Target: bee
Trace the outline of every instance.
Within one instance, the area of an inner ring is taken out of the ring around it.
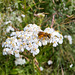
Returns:
[[[51,36],[51,34],[45,32],[41,32],[41,30],[38,34],[39,39],[44,38],[50,38]]]

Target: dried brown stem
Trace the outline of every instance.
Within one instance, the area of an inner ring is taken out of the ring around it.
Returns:
[[[62,66],[61,69],[62,75],[64,75],[64,72]]]

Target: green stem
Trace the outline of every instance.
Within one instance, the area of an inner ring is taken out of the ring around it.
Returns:
[[[33,71],[33,75],[35,75],[35,71],[34,64],[34,56],[32,59]]]
[[[71,0],[71,13],[72,15],[73,7],[73,2],[75,1]]]
[[[24,0],[24,7],[25,13],[27,13],[26,8],[26,0]]]

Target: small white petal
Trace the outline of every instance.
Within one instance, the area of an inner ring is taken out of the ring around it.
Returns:
[[[41,65],[40,70],[43,71],[43,67]]]
[[[71,69],[73,66],[73,64],[71,64],[70,67]]]
[[[18,57],[15,61],[15,65],[22,65],[26,63],[25,59],[19,58]]]
[[[20,16],[25,17],[25,15],[23,14]]]
[[[53,63],[50,59],[48,62],[48,65],[51,65]]]

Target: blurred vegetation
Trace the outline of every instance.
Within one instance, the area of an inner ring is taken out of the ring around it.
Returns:
[[[75,1],[73,0],[0,0],[0,75],[74,75],[75,73]],[[10,55],[4,56],[3,57],[2,50],[3,50],[2,45],[1,47],[3,41],[9,36],[9,33],[6,33],[6,30],[7,26],[11,25],[15,30],[23,30],[23,29],[27,24],[31,24],[36,23],[34,24],[40,25],[40,22],[39,22],[41,18],[35,16],[33,15],[39,13],[44,13],[46,18],[42,19],[41,25],[41,29],[43,29],[43,31],[46,27],[50,27],[50,26],[52,22],[52,18],[54,13],[56,13],[54,21],[53,29],[57,30],[64,35],[71,35],[73,40],[73,42],[71,46],[68,41],[65,39],[64,38],[64,43],[55,48],[53,47],[49,44],[46,46],[42,46],[40,49],[40,53],[34,58],[33,58],[31,54],[25,55],[24,55],[26,59],[27,64],[20,66],[15,66],[14,62],[15,58],[14,56],[8,56]],[[22,15],[20,14],[24,14],[25,16],[25,18],[22,18],[21,16],[22,22],[19,22],[14,18]],[[53,61],[53,64],[49,66],[47,63],[49,59]],[[12,24],[9,24],[5,25],[5,22],[11,20],[12,20]],[[38,68],[40,66],[42,66],[44,69],[41,73]],[[39,64],[38,67],[36,65],[34,61],[35,58],[36,58]],[[72,63],[73,65],[73,67],[71,69],[70,66]]]

